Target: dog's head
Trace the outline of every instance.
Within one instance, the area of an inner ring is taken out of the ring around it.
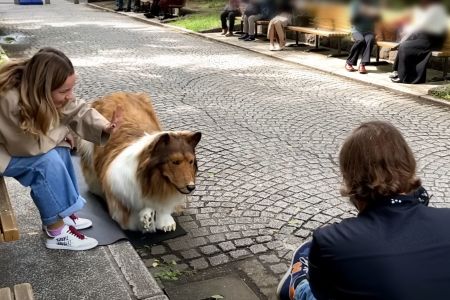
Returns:
[[[189,194],[195,189],[195,185],[197,169],[197,162],[195,153],[195,149],[201,138],[201,132],[182,132],[174,132],[162,133],[153,143],[151,150],[150,168],[157,168],[166,181],[170,182],[181,194]]]

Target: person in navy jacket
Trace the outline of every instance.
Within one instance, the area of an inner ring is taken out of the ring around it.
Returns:
[[[376,121],[361,124],[345,141],[340,152],[339,161],[343,181],[341,194],[349,199],[358,211],[358,215],[335,224],[327,225],[314,231],[312,241],[301,245],[294,253],[291,266],[278,287],[278,295],[280,299],[338,299],[347,300],[357,299],[384,300],[443,300],[450,299],[450,209],[428,207],[429,196],[416,174],[416,162],[412,151],[399,131],[388,123]]]

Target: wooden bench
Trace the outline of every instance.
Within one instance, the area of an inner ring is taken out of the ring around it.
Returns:
[[[24,283],[16,285],[15,285],[12,290],[9,288],[1,288],[0,291],[0,300],[32,300],[35,298],[34,297],[31,285],[28,283]]]
[[[308,15],[312,16],[312,26],[305,27],[299,26],[287,26],[286,30],[296,32],[296,45],[299,46],[299,33],[307,34],[311,34],[315,36],[314,48],[307,50],[313,52],[318,51],[322,51],[325,49],[320,48],[320,37],[326,37],[332,39],[337,39],[338,44],[338,48],[336,53],[329,56],[342,56],[341,43],[342,38],[347,37],[350,33],[350,27],[351,29],[350,21],[349,8],[345,5],[335,5],[328,4],[324,5],[315,5],[306,8]]]
[[[432,53],[432,57],[434,57],[442,59],[443,65],[442,70],[443,68],[443,74],[442,78],[434,79],[433,80],[433,81],[438,80],[447,80],[448,70],[448,64],[450,56],[450,27],[449,27],[447,40],[446,41],[443,47],[440,51],[433,51]],[[386,48],[390,49],[394,48],[398,46],[398,43],[394,42],[384,41],[377,41],[376,57],[376,61],[378,64],[380,60],[380,56],[381,48]]]
[[[19,239],[19,234],[16,217],[13,211],[7,190],[5,182],[4,177],[0,176],[0,242],[5,242],[14,241]]]

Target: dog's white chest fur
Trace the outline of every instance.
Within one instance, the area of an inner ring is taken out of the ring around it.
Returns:
[[[139,154],[147,147],[148,147],[159,134],[149,135],[147,134],[123,150],[111,163],[106,174],[108,184],[112,192],[118,199],[120,201],[128,207],[134,210],[140,210],[145,206],[141,190],[136,174],[139,162],[138,159]]]

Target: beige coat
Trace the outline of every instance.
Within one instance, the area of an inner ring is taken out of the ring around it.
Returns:
[[[19,94],[16,88],[0,94],[0,174],[5,171],[10,161],[12,156],[26,157],[44,154],[58,146],[69,146],[65,139],[68,134],[70,128],[82,138],[97,144],[103,144],[110,136],[102,131],[111,123],[94,109],[89,107],[87,103],[81,100],[75,100],[68,103],[61,112],[61,116],[60,125],[52,129],[44,136],[35,137],[22,131],[20,127],[19,112]]]

